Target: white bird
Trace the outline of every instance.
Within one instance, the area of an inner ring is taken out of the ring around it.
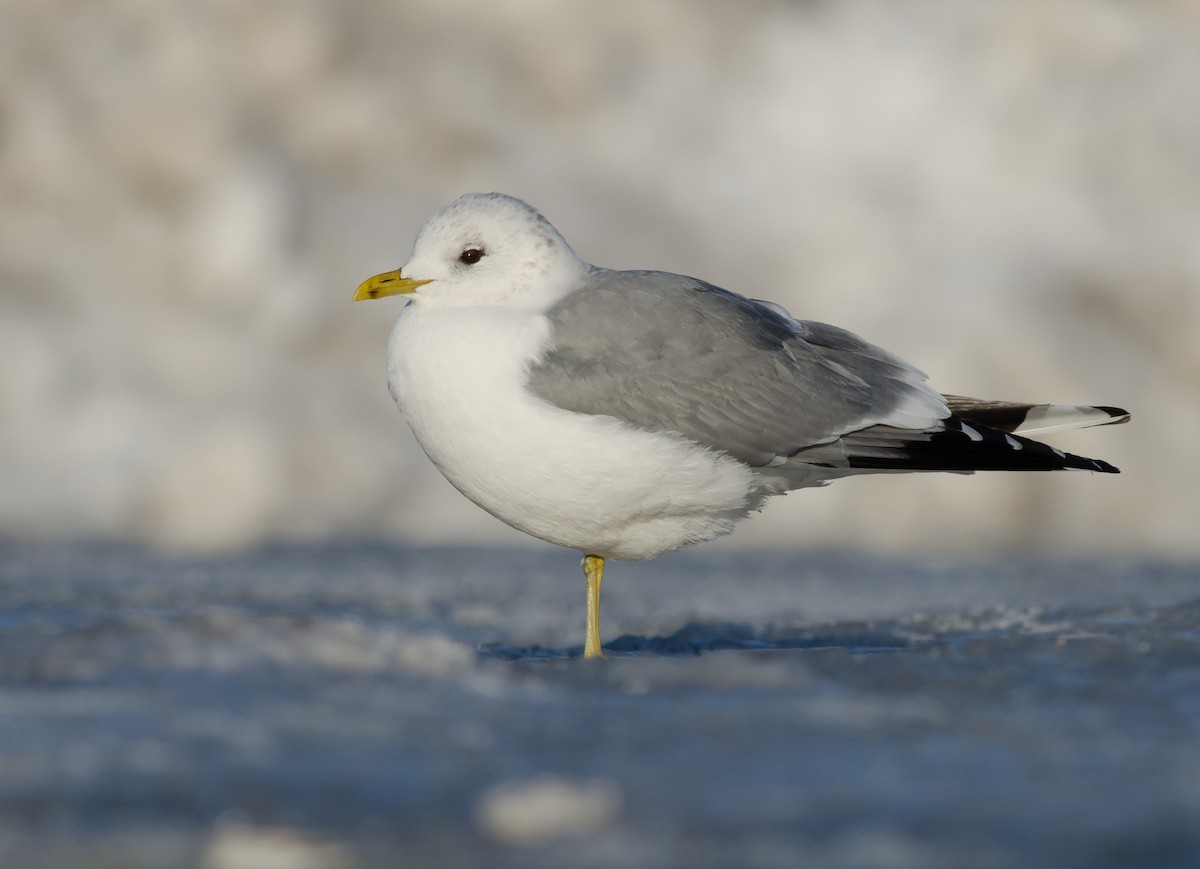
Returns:
[[[1029,440],[1025,435],[1127,421],[1130,415],[1119,408],[983,401],[939,394],[927,385],[924,373],[898,357],[838,327],[795,319],[778,305],[752,300],[697,279],[658,271],[616,271],[585,264],[541,213],[519,199],[496,193],[465,195],[437,211],[420,230],[407,264],[362,282],[355,301],[405,293],[410,299],[396,320],[388,346],[389,390],[427,455],[459,492],[496,517],[533,537],[581,551],[588,592],[584,657],[600,657],[599,596],[605,559],[645,559],[728,533],[770,496],[854,474],[879,472],[1080,469],[1116,474],[1117,468]]]

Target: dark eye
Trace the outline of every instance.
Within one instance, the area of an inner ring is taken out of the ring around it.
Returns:
[[[468,265],[477,263],[484,255],[484,249],[477,247],[470,247],[463,250],[459,257],[460,262]]]

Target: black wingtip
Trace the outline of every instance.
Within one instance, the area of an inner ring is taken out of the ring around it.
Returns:
[[[1119,469],[1105,461],[1071,454],[1032,439],[994,429],[956,416],[944,420],[942,430],[912,433],[902,441],[852,454],[848,457],[849,467],[865,470],[938,471],[963,472],[988,471],[1039,471],[1082,470],[1103,473],[1120,473]],[[893,429],[887,429],[894,438],[899,433]]]

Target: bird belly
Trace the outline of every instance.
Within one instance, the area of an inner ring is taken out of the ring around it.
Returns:
[[[648,432],[611,417],[572,412],[550,405],[525,389],[527,366],[545,347],[550,323],[540,314],[502,309],[423,309],[411,304],[399,317],[389,345],[389,384],[397,403],[427,455],[454,486],[482,508],[513,527],[546,541],[609,558],[645,559],[727,533],[766,497],[750,468],[727,455],[698,445],[673,432]]]

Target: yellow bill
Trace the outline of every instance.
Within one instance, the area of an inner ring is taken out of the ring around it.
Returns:
[[[419,280],[402,277],[400,268],[373,276],[360,284],[355,293],[352,300],[357,301],[413,292],[416,288],[431,282],[430,280]]]

